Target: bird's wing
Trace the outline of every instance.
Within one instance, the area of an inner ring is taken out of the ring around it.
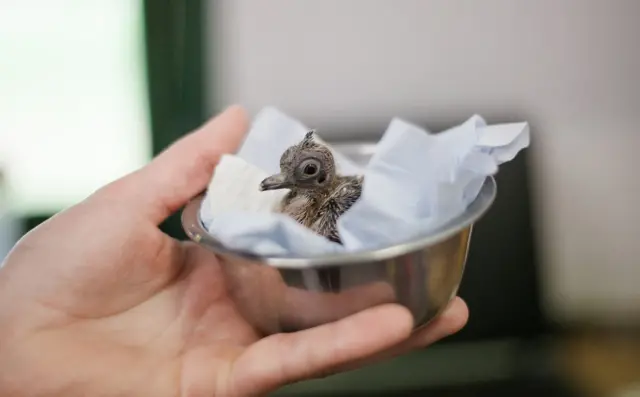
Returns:
[[[334,207],[339,217],[345,212],[360,198],[362,191],[362,187],[363,177],[359,176],[360,177],[349,177],[344,180],[326,200],[328,206],[330,201]]]
[[[338,185],[336,189],[326,198],[319,208],[319,212],[316,219],[317,219],[312,228],[319,234],[335,242],[341,243],[337,227],[337,219],[346,211],[359,199],[362,189],[362,178],[345,178],[344,182]]]

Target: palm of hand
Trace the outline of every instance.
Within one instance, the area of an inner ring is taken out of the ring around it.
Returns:
[[[29,355],[47,356],[54,361],[63,360],[73,368],[73,377],[90,379],[95,376],[114,376],[103,393],[109,396],[121,388],[139,391],[139,395],[172,396],[249,395],[276,385],[234,382],[239,373],[231,367],[261,337],[238,312],[227,294],[219,264],[215,256],[190,243],[179,243],[164,235],[152,225],[121,225],[136,231],[125,239],[116,232],[102,236],[108,243],[108,250],[120,249],[120,261],[113,263],[110,257],[87,264],[83,255],[78,261],[66,262],[64,270],[57,268],[61,258],[40,256],[53,245],[64,252],[75,250],[69,244],[90,230],[101,217],[114,217],[113,211],[94,211],[101,203],[88,202],[85,208],[74,208],[28,235],[15,249],[5,271],[20,281],[22,292],[12,300],[19,302],[20,309],[35,314],[15,330],[29,347]],[[40,360],[41,381],[33,385],[33,396],[52,391],[61,392],[67,387],[61,374],[47,374],[51,362]],[[67,224],[74,224],[78,229],[71,235],[41,238],[53,231],[66,229]],[[23,394],[30,380],[13,378]],[[31,275],[36,265],[41,278],[34,279]],[[104,368],[110,368],[115,372],[105,374]]]
[[[228,296],[218,261],[215,256],[190,243],[180,243],[164,235],[150,223],[128,221],[119,226],[134,232],[124,237],[114,229],[101,237],[108,243],[106,250],[120,250],[120,260],[114,264],[110,256],[88,262],[82,254],[77,261],[64,263],[65,270],[57,267],[66,258],[40,257],[53,246],[65,252],[77,249],[70,244],[95,227],[96,222],[126,218],[108,210],[109,204],[88,201],[85,207],[74,208],[28,235],[16,248],[7,264],[7,270],[21,281],[23,293],[13,299],[28,304],[23,310],[39,314],[30,318],[28,324],[21,324],[20,334],[30,346],[31,354],[46,355],[55,360],[63,359],[73,365],[74,377],[85,378],[104,375],[103,368],[111,368],[117,371],[109,385],[118,388],[138,389],[139,395],[172,396],[249,395],[271,385],[243,383],[234,385],[232,364],[261,337],[238,312]],[[65,384],[57,385],[57,379],[65,380],[56,373],[47,381],[46,371],[50,364],[42,361],[43,380],[32,386],[64,391]],[[68,224],[74,224],[77,230],[71,235],[42,239],[53,231],[67,229]],[[36,265],[41,278],[34,279],[31,275]],[[23,394],[28,380],[24,379],[20,383]],[[24,264],[19,269],[14,262]]]
[[[150,395],[164,397],[261,395],[287,383],[350,368],[427,345],[461,328],[467,320],[466,306],[458,299],[443,316],[422,332],[409,336],[412,324],[409,312],[397,306],[387,305],[370,309],[340,321],[293,334],[280,334],[264,337],[243,318],[228,295],[221,267],[214,255],[190,243],[180,243],[163,234],[156,225],[206,186],[218,154],[235,149],[246,128],[242,111],[235,109],[226,112],[201,130],[180,141],[147,167],[102,189],[85,201],[54,218],[29,234],[14,249],[0,275],[0,363],[8,363],[7,369],[0,364],[0,394],[7,396]],[[140,192],[141,183],[148,188]]]

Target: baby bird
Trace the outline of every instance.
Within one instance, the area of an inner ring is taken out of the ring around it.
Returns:
[[[337,219],[359,199],[362,191],[363,176],[341,176],[336,173],[334,157],[328,147],[314,140],[315,130],[308,131],[303,140],[296,145],[289,147],[282,155],[280,161],[280,173],[264,178],[259,187],[261,191],[288,188],[289,192],[283,199],[277,211],[288,215],[304,226],[309,228],[318,234],[330,240],[342,244],[337,228]]]

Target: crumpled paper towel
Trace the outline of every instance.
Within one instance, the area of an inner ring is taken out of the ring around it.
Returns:
[[[479,116],[475,115],[462,124],[435,135],[417,126],[396,118],[392,120],[366,167],[362,168],[332,148],[338,172],[344,175],[365,174],[361,198],[337,220],[343,246],[325,239],[283,214],[272,212],[288,190],[262,192],[257,189],[261,180],[280,171],[279,158],[286,148],[300,142],[309,128],[274,108],[267,107],[258,114],[242,146],[236,155],[224,155],[215,171],[200,211],[202,223],[209,233],[228,247],[264,256],[293,257],[308,257],[343,252],[352,252],[386,247],[426,234],[460,215],[477,196],[487,176],[495,174],[500,164],[510,161],[529,144],[529,125],[525,122],[489,125]]]

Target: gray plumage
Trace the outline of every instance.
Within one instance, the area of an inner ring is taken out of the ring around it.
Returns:
[[[280,161],[280,173],[264,179],[260,185],[260,190],[270,190],[286,188],[290,189],[289,193],[283,199],[278,211],[290,216],[301,224],[332,241],[342,243],[337,228],[337,219],[359,199],[362,191],[363,176],[341,176],[336,173],[334,157],[329,149],[324,145],[313,140],[314,130],[307,133],[302,141],[296,145],[289,147],[282,155]]]

